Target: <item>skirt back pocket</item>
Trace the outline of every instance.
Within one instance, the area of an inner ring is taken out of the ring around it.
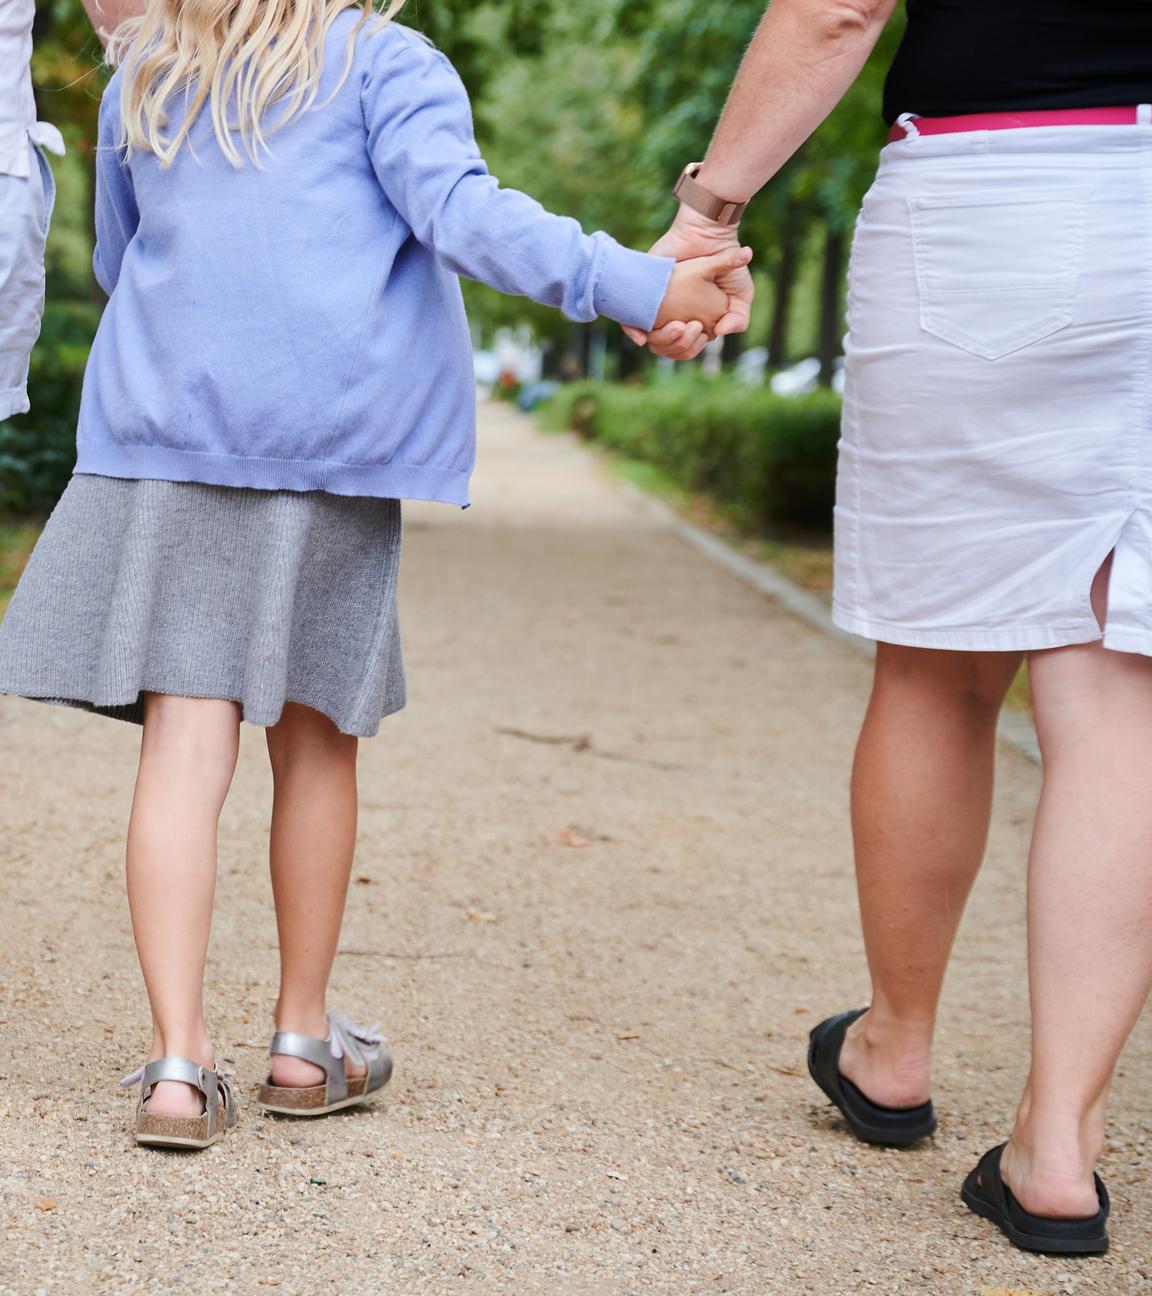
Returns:
[[[1034,344],[1072,323],[1084,258],[1086,217],[1090,190],[1077,188],[1038,189],[1016,184],[982,192],[912,196],[908,199],[922,327],[931,334],[985,359],[994,360]]]

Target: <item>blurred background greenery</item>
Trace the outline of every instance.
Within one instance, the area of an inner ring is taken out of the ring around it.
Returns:
[[[651,459],[688,489],[712,491],[748,525],[763,529],[783,519],[828,529],[838,412],[835,397],[794,400],[775,394],[763,378],[807,358],[820,386],[832,387],[840,348],[846,264],[853,222],[885,134],[879,111],[883,76],[901,32],[896,21],[855,87],[821,130],[752,204],[743,230],[755,253],[759,295],[750,334],[727,340],[704,378],[698,371],[675,375],[627,342],[615,325],[574,326],[552,312],[469,283],[466,289],[478,347],[488,345],[499,329],[514,328],[543,347],[546,375],[596,382],[556,400],[549,422],[582,422],[585,435],[601,437],[629,456]],[[422,30],[454,60],[474,96],[478,137],[494,172],[506,183],[633,246],[646,247],[666,229],[675,209],[669,190],[684,162],[703,157],[740,59],[764,11],[764,0],[584,0],[577,6],[554,0],[409,0],[403,21]],[[106,78],[101,49],[77,0],[47,0],[37,5],[34,78],[40,115],[62,127],[69,156],[53,161],[59,193],[48,255],[49,304],[32,374],[33,413],[0,424],[0,514],[37,514],[50,508],[70,472],[81,369],[103,302],[91,273],[93,152],[99,98]],[[630,398],[620,383],[661,386],[658,405]],[[750,348],[759,348],[763,363],[735,378]],[[658,409],[660,429],[640,419]]]

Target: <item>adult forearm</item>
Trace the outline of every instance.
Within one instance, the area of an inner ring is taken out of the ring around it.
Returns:
[[[135,16],[143,11],[147,0],[81,0],[98,37],[105,43],[118,24],[125,19]]]
[[[733,201],[746,201],[762,188],[830,113],[859,74],[896,6],[896,0],[772,0],[742,65],[698,180],[710,190]]]

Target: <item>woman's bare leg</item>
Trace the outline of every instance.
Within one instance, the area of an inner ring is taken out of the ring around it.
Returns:
[[[1106,1102],[1115,1064],[1152,988],[1152,660],[1144,656],[1110,651],[1095,643],[1032,654],[1033,700],[1046,773],[1032,848],[1029,882],[1029,940],[1033,1027],[1031,1072],[1003,1164],[1004,1177],[1025,1209],[1042,1216],[1089,1216],[1098,1209],[1092,1174],[1104,1142]],[[1094,589],[1098,614],[1103,615],[1106,571]]]
[[[270,864],[280,944],[281,978],[275,1026],[322,1038],[327,1035],[326,994],[341,929],[357,831],[357,739],[342,733],[325,715],[292,702],[266,737],[275,782]],[[272,1082],[287,1086],[319,1084],[324,1078],[322,1070],[301,1059],[276,1055],[271,1062]]]
[[[872,986],[872,1008],[849,1030],[841,1055],[841,1071],[875,1102],[892,1107],[916,1106],[930,1097],[933,1031],[946,968],[962,914],[985,851],[992,799],[997,722],[1003,699],[1019,668],[1022,654],[930,650],[879,644],[873,693],[857,750],[852,793],[858,886]]]
[[[203,1019],[203,984],[214,893],[219,817],[234,773],[238,751],[239,709],[231,702],[150,694],[145,698],[145,720],[127,843],[127,888],[135,939],[153,1017],[153,1041],[148,1060],[177,1055],[211,1066],[215,1059]],[[195,1115],[203,1109],[200,1096],[188,1085],[164,1081],[154,1088],[148,1110],[158,1114]]]

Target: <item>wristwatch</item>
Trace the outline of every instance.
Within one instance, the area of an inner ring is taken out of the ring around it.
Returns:
[[[700,184],[695,178],[704,163],[693,163],[684,168],[673,194],[683,203],[700,214],[717,223],[728,226],[738,225],[747,207],[748,202],[735,202],[722,199]]]

